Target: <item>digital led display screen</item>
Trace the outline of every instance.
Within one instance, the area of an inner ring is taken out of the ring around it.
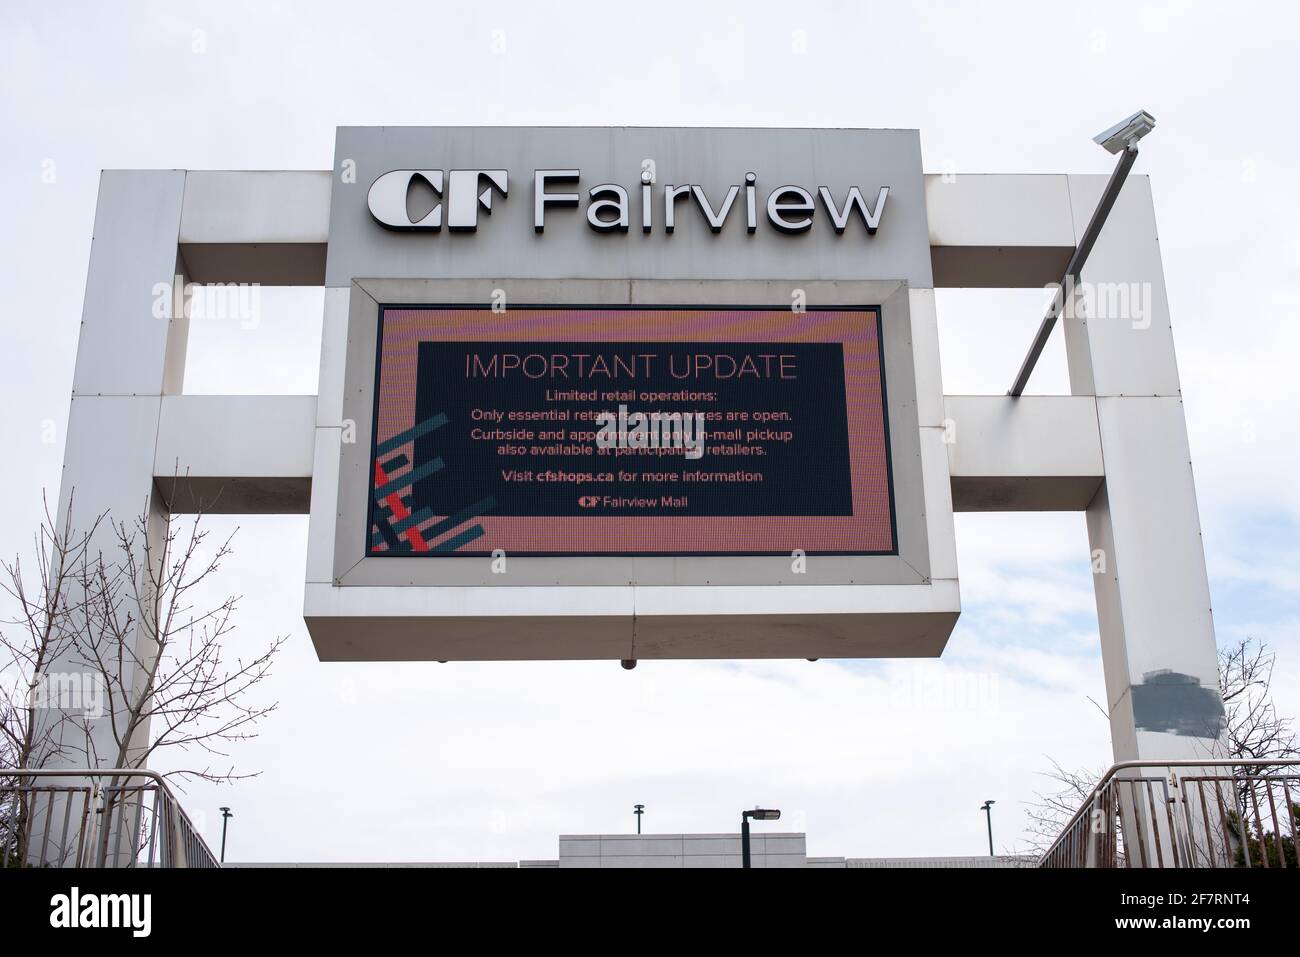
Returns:
[[[704,307],[511,307],[382,306],[379,320],[367,556],[641,556],[818,554],[877,555],[897,553],[880,314],[878,307],[807,309]]]

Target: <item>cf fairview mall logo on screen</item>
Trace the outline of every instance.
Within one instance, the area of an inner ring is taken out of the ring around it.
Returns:
[[[657,196],[653,172],[643,168],[637,205],[642,232],[651,233],[658,226],[671,235],[680,219],[693,205],[713,233],[720,233],[729,220],[743,219],[747,233],[757,232],[761,218],[781,233],[796,234],[810,231],[820,204],[836,234],[843,234],[856,220],[869,236],[877,232],[885,209],[889,187],[880,185],[872,207],[854,185],[838,200],[830,188],[819,185],[815,194],[802,186],[785,184],[760,192],[755,172],[746,172],[743,184],[731,184],[724,194],[710,198],[701,185],[664,185]],[[480,212],[491,214],[496,196],[503,201],[509,196],[509,177],[506,169],[404,169],[385,172],[372,183],[367,200],[370,213],[382,227],[399,231],[440,232],[444,225],[452,232],[472,232],[478,229]],[[583,202],[582,192],[574,191],[582,179],[579,169],[536,169],[533,174],[533,226],[538,234],[545,231],[547,211],[552,208],[577,208]],[[599,233],[628,232],[633,204],[628,189],[616,183],[601,183],[586,190],[586,223]],[[422,212],[412,213],[412,204],[423,195]]]

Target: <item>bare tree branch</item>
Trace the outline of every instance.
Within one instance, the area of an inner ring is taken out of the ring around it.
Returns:
[[[1282,760],[1300,758],[1300,750],[1291,719],[1278,714],[1270,696],[1275,654],[1265,642],[1246,637],[1219,651],[1219,682],[1226,718],[1225,742],[1226,756],[1230,758]],[[1045,852],[1084,802],[1090,798],[1105,769],[1066,770],[1049,757],[1053,769],[1044,774],[1060,787],[1046,794],[1036,793],[1035,800],[1027,803],[1028,824],[1023,837],[1036,854]],[[1237,786],[1238,809],[1244,815],[1250,803],[1252,785],[1242,777]],[[1256,777],[1269,769],[1257,767],[1251,770]]]
[[[43,520],[34,536],[34,558],[28,571],[20,557],[0,562],[0,598],[8,608],[0,620],[0,685],[5,691],[0,707],[0,770],[44,767],[64,751],[65,709],[85,703],[77,700],[86,690],[76,675],[54,670],[70,668],[69,653],[76,639],[70,623],[85,612],[88,597],[69,586],[86,564],[92,540],[106,516],[97,516],[84,531],[76,531],[73,521],[75,499],[72,495],[61,526],[53,517],[47,500],[43,504]]]
[[[284,640],[283,636],[237,656],[227,656],[236,643],[233,620],[238,600],[233,594],[206,608],[196,609],[192,597],[214,576],[230,553],[233,536],[209,546],[201,512],[186,522],[171,521],[162,535],[152,534],[147,513],[129,523],[115,524],[116,560],[94,562],[82,583],[94,601],[76,640],[83,657],[104,680],[114,706],[109,724],[116,753],[111,764],[118,767],[143,767],[161,750],[194,748],[226,758],[228,745],[255,737],[257,724],[277,706],[253,702],[251,692],[264,681]],[[169,772],[169,776],[224,782],[250,775],[208,766]]]
[[[235,634],[236,595],[199,609],[195,604],[230,553],[233,536],[211,543],[200,512],[190,520],[162,520],[144,513],[125,523],[100,515],[84,530],[74,530],[71,506],[60,528],[46,506],[44,521],[35,537],[35,562],[0,562],[0,600],[8,599],[0,623],[0,676],[6,693],[0,701],[0,770],[43,766],[57,755],[71,756],[87,766],[142,767],[164,749],[193,749],[227,758],[228,745],[257,736],[257,724],[277,706],[256,701],[254,689],[266,679],[284,637],[252,648]],[[56,687],[50,668],[71,670],[93,679],[102,698],[103,715],[80,714],[36,699],[48,687]],[[170,772],[174,776],[226,781],[246,776],[232,768],[209,766]]]

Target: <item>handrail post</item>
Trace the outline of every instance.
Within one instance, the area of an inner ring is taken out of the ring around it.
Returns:
[[[1104,860],[1104,852],[1103,843],[1107,838],[1109,830],[1109,823],[1103,803],[1103,789],[1100,785],[1093,793],[1092,798],[1093,807],[1088,820],[1088,839],[1086,843],[1087,852],[1083,867],[1096,868],[1101,866],[1100,861]]]
[[[1115,763],[1103,776],[1040,859],[1038,867],[1119,867],[1118,842],[1122,835],[1125,845],[1124,866],[1233,867],[1236,841],[1248,855],[1250,838],[1246,814],[1228,815],[1223,795],[1244,777],[1264,782],[1266,789],[1279,783],[1289,799],[1288,781],[1300,785],[1300,760],[1294,759],[1224,759],[1138,760]],[[1223,828],[1224,857],[1221,864],[1216,844],[1220,836],[1210,823],[1209,798],[1218,806],[1215,816]],[[1187,789],[1195,783],[1200,806],[1200,820]],[[1160,783],[1164,808],[1156,806],[1153,784]],[[1291,814],[1292,839],[1300,847],[1300,834]],[[1281,830],[1281,815],[1273,814],[1274,834]],[[1255,863],[1247,856],[1245,863],[1251,867]],[[1114,824],[1117,811],[1121,822]],[[1141,774],[1158,770],[1161,774]]]
[[[86,784],[61,788],[51,785],[42,789],[62,793],[67,801],[75,795],[85,795],[78,824],[75,855],[70,859],[73,867],[132,867],[138,864],[146,792],[152,791],[156,796],[154,813],[149,829],[149,860],[151,864],[153,843],[157,841],[161,867],[220,867],[220,863],[186,814],[160,774],[149,769],[102,769],[58,768],[54,769],[16,769],[8,774],[17,782],[0,788],[17,792],[16,804],[31,803],[31,792],[39,788],[42,779],[74,778],[88,780]],[[143,779],[147,784],[136,787],[129,785],[133,779]],[[126,813],[133,801],[135,814]],[[20,835],[18,843],[25,847],[27,842]],[[68,860],[66,853],[59,859],[66,864]]]

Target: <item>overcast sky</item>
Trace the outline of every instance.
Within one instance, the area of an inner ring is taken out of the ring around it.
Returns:
[[[1152,177],[1220,644],[1254,634],[1277,648],[1276,699],[1285,714],[1300,712],[1300,486],[1297,461],[1300,151],[1294,104],[1300,14],[1293,5],[1244,3],[802,4],[178,3],[7,3],[0,21],[0,554],[27,552],[44,490],[57,491],[99,172],[103,168],[328,169],[336,125],[725,125],[919,128],[927,172],[1109,172],[1112,160],[1089,137],[1141,107],[1159,118],[1136,167]],[[229,856],[235,860],[509,860],[556,857],[558,834],[632,830],[632,804],[645,803],[649,832],[735,830],[739,809],[761,803],[785,809],[781,830],[807,830],[809,854],[862,856],[984,853],[983,799],[993,798],[996,845],[1013,851],[1050,757],[1067,766],[1104,767],[1110,760],[1101,665],[1083,515],[958,515],[962,616],[941,660],[833,662],[645,662],[629,673],[614,663],[320,664],[300,619],[307,526],[303,516],[212,521],[217,530],[241,526],[222,585],[243,596],[236,641],[291,638],[266,692],[281,708],[231,759],[262,776],[229,788],[190,786],[183,802],[219,841],[218,804],[234,807]],[[263,319],[254,330],[215,320],[193,324],[186,390],[212,393],[315,393],[321,316],[319,290],[262,290]],[[1003,393],[1041,317],[1041,292],[939,292],[945,392]],[[1029,391],[1068,392],[1059,330]]]

